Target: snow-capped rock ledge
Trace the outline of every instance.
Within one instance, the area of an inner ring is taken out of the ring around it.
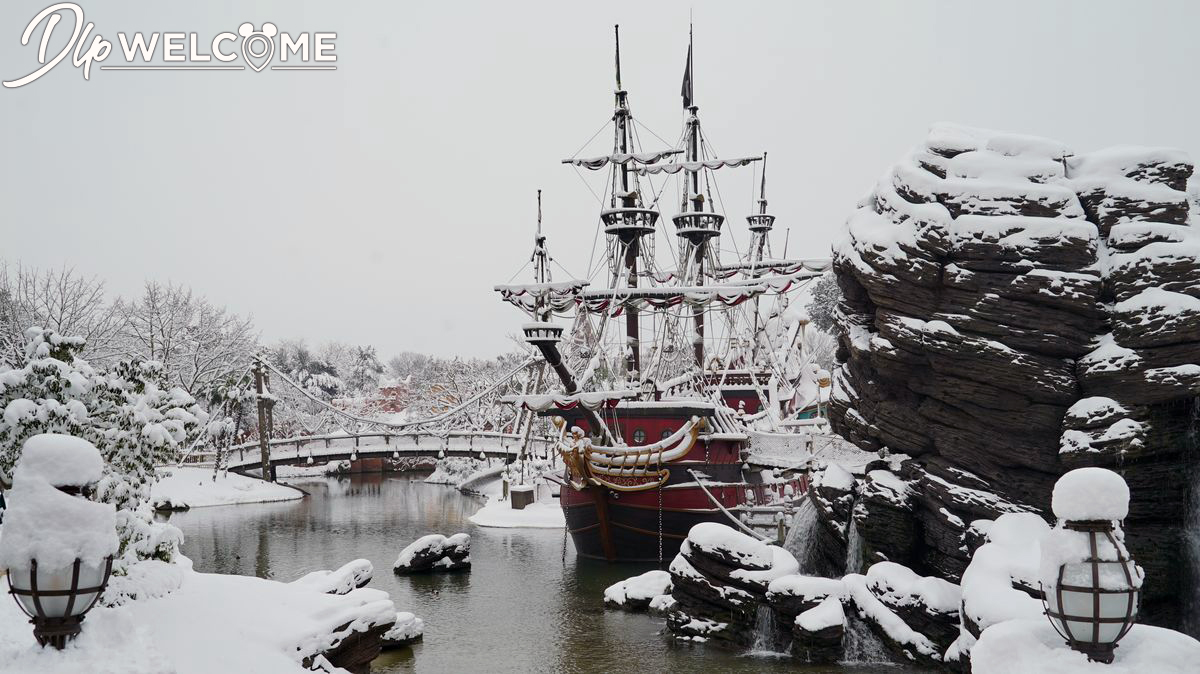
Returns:
[[[1178,548],[1195,440],[1188,438],[1192,401],[1200,392],[1200,230],[1196,226],[1199,186],[1188,154],[1169,148],[1120,147],[1080,154],[1053,140],[943,124],[934,126],[923,143],[885,172],[849,218],[845,238],[834,249],[834,267],[844,296],[837,309],[839,349],[830,414],[833,430],[862,448],[910,455],[895,473],[905,488],[869,478],[857,488],[854,516],[868,562],[886,559],[957,582],[983,538],[976,525],[1013,512],[1048,513],[1054,479],[1075,467],[1120,467],[1133,493],[1127,524],[1128,547],[1154,581],[1145,587],[1142,617],[1163,624],[1176,624],[1185,590]],[[816,493],[825,539],[847,526],[845,490],[834,481]]]
[[[719,523],[701,523],[692,528],[669,568],[672,601],[652,600],[651,609],[657,604],[667,609],[667,626],[677,639],[710,642],[726,648],[743,648],[752,645],[758,608],[765,605],[768,585],[777,578],[798,572],[797,560],[781,547],[770,545]]]

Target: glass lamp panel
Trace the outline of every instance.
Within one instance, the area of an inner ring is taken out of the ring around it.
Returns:
[[[1068,634],[1077,641],[1092,641],[1093,633],[1093,623],[1083,621],[1069,620],[1065,622],[1069,630]]]
[[[1124,625],[1123,623],[1102,623],[1099,630],[1099,642],[1104,643],[1110,643],[1116,640]]]
[[[73,570],[71,566],[49,571],[38,569],[38,591],[64,591],[70,589]],[[81,563],[78,588],[98,587],[104,579],[104,562],[97,564]],[[39,598],[43,613],[48,617],[65,617],[69,596],[44,596]],[[71,615],[79,615],[88,609],[97,597],[97,592],[78,593],[71,607]],[[29,571],[20,571],[12,574],[11,583],[15,589],[31,590]],[[39,615],[32,597],[25,595],[14,595],[23,607],[32,615]]]
[[[1063,613],[1070,617],[1088,619],[1094,618],[1094,594],[1090,592],[1081,592],[1065,590],[1062,593],[1063,609]]]

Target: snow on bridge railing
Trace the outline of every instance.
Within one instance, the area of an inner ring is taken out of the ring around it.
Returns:
[[[304,449],[313,456],[328,454],[344,454],[347,449],[359,448],[366,450],[382,447],[411,454],[418,449],[433,455],[442,450],[494,453],[501,451],[507,455],[518,455],[525,440],[524,434],[483,431],[409,432],[397,433],[373,432],[355,434],[339,433],[271,439],[269,443],[271,460],[298,458]],[[261,459],[259,442],[255,441],[232,446],[226,449],[227,465],[241,465],[247,462],[260,463]],[[553,443],[554,439],[540,436],[529,436],[527,449],[547,450]],[[214,459],[216,452],[195,452],[190,458],[190,462],[203,463]],[[318,449],[331,451],[313,451],[312,444],[324,444]],[[366,442],[373,439],[383,439],[382,445]]]

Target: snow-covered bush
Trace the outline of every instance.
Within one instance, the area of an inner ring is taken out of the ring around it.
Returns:
[[[155,465],[173,460],[202,429],[208,416],[182,388],[168,388],[162,367],[155,362],[140,360],[121,361],[108,372],[98,372],[77,355],[85,345],[84,340],[35,327],[26,332],[25,360],[18,368],[0,374],[0,478],[9,481],[24,440],[41,433],[59,433],[83,438],[96,445],[106,465],[97,490],[97,499],[116,506],[120,551],[114,563],[114,574],[124,574],[130,564],[145,558],[171,562],[183,537],[176,527],[153,522],[148,503]]]

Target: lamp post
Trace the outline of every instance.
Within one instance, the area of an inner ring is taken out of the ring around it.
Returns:
[[[1083,653],[1092,661],[1112,663],[1117,642],[1134,626],[1144,574],[1131,558],[1123,542],[1124,536],[1120,523],[1128,513],[1129,488],[1119,475],[1107,469],[1091,467],[1069,471],[1055,484],[1051,508],[1060,521],[1041,545],[1041,583],[1045,613],[1052,625],[1071,648]]]
[[[83,618],[99,599],[109,579],[118,543],[115,528],[115,510],[112,505],[92,502],[86,498],[103,473],[103,462],[97,449],[85,440],[64,435],[44,434],[31,437],[25,442],[14,474],[10,508],[5,519],[3,544],[0,548],[0,566],[6,567],[9,590],[21,610],[30,618],[37,643],[61,649],[80,632]]]

